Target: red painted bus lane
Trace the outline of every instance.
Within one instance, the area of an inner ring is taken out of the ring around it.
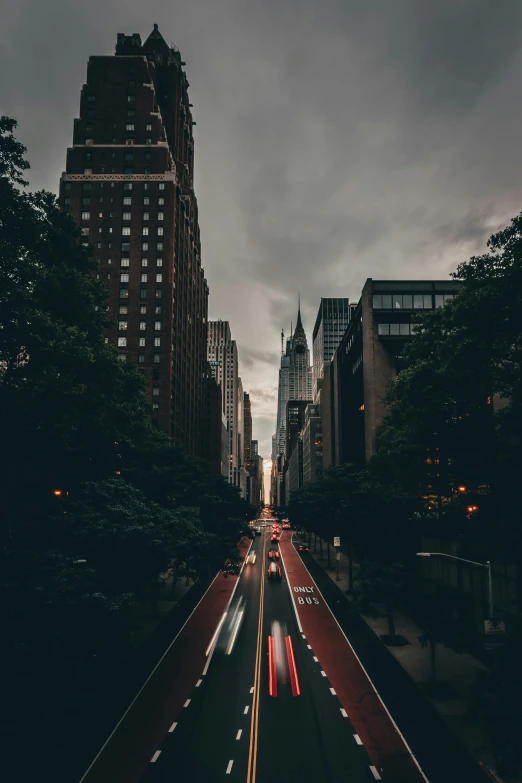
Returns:
[[[379,771],[383,780],[395,783],[426,783],[427,779],[414,758],[405,741],[378,695],[363,667],[291,542],[291,534],[284,532],[280,544],[280,548],[294,605],[304,634],[328,679],[372,761]]]

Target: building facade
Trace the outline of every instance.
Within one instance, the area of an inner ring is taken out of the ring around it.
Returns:
[[[238,479],[238,356],[236,342],[231,337],[230,324],[226,321],[209,321],[208,328],[208,360],[215,378],[221,389],[223,401],[223,411],[225,415],[227,424],[227,431],[228,451],[226,475],[230,484],[237,484]]]
[[[66,170],[60,179],[60,204],[80,225],[81,243],[93,245],[99,265],[99,276],[108,287],[107,311],[114,325],[106,331],[106,339],[117,347],[122,361],[135,362],[144,375],[147,396],[152,406],[152,421],[188,454],[203,457],[207,449],[206,350],[208,289],[202,266],[197,202],[194,191],[194,155],[193,122],[188,94],[188,82],[179,51],[167,45],[156,26],[143,45],[139,35],[118,34],[115,55],[90,57],[81,94],[79,117],[74,121],[73,146],[67,150]]]
[[[324,363],[331,360],[344,335],[349,323],[350,314],[349,298],[321,298],[320,304],[313,332],[312,395],[314,402],[318,402],[318,397],[324,375]]]
[[[304,425],[301,434],[303,453],[302,459],[303,463],[302,474],[302,481],[305,483],[312,481],[321,473],[323,453],[322,448],[322,424],[320,412],[320,406],[317,404],[311,404],[306,407]]]

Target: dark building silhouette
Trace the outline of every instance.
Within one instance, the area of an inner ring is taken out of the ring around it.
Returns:
[[[206,351],[208,287],[202,270],[197,205],[193,184],[194,155],[193,124],[186,76],[178,49],[168,46],[156,26],[143,45],[139,35],[118,34],[115,56],[94,56],[89,58],[86,83],[82,86],[79,117],[74,122],[73,146],[67,150],[66,172],[61,177],[60,204],[81,226],[81,243],[94,245],[100,276],[108,286],[108,313],[114,324],[106,333],[107,340],[117,346],[122,360],[135,362],[145,375],[147,395],[153,407],[152,421],[188,454],[204,457],[207,451]]]

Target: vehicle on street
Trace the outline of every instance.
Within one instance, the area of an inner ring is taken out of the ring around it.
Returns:
[[[282,529],[290,529],[291,527],[290,523],[283,523],[282,525]]]
[[[279,539],[278,538],[276,535],[272,534],[271,538],[271,542],[278,542]]]
[[[268,568],[268,579],[277,581],[282,579],[282,574],[280,566],[274,562],[271,562]]]
[[[255,552],[246,556],[245,563],[248,564],[255,564],[256,560],[256,554]]]
[[[298,541],[294,540],[293,542],[298,551],[309,551],[309,549],[308,545],[300,541]]]
[[[272,560],[274,559],[278,559],[280,558],[280,554],[279,551],[268,550],[268,558]]]

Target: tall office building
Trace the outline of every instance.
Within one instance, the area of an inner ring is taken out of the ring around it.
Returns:
[[[73,146],[67,150],[66,170],[60,182],[60,205],[80,224],[82,245],[93,244],[99,264],[99,275],[108,288],[108,313],[114,325],[106,332],[106,340],[118,347],[121,360],[135,362],[144,373],[147,395],[153,407],[153,422],[187,453],[203,457],[206,449],[206,360],[208,288],[202,268],[197,204],[193,184],[194,156],[193,122],[188,94],[188,83],[179,51],[168,46],[156,26],[142,46],[140,35],[118,34],[115,55],[90,57],[81,93],[79,117],[74,121]]]
[[[313,331],[313,356],[312,387],[313,401],[317,402],[324,374],[324,362],[330,362],[348,326],[350,318],[349,298],[322,298]]]
[[[212,373],[221,387],[223,403],[223,410],[226,416],[228,440],[228,464],[227,477],[230,484],[238,483],[238,356],[236,342],[231,337],[230,327],[228,321],[209,321],[208,328],[208,360],[211,367]]]

